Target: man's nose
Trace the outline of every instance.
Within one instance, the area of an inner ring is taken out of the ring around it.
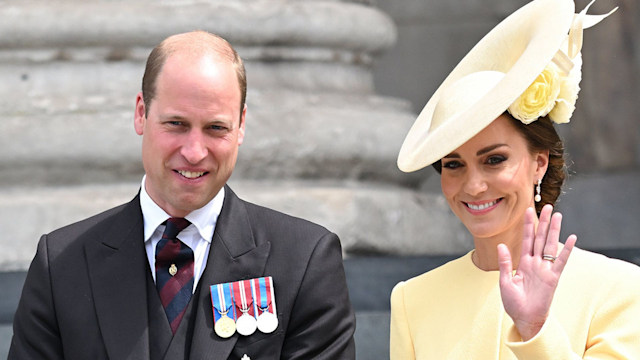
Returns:
[[[187,141],[182,146],[181,151],[181,155],[191,164],[196,164],[203,160],[207,155],[207,149],[204,142],[203,135],[195,131],[191,131],[191,132],[185,141]]]

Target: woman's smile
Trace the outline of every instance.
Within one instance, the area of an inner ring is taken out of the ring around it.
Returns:
[[[466,206],[470,213],[478,215],[484,214],[489,212],[495,208],[501,202],[503,198],[499,198],[491,201],[469,202],[462,202]]]

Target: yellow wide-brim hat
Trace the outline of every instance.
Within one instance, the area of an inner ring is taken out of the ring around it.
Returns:
[[[590,5],[579,14],[575,14],[575,6],[573,0],[534,0],[519,9],[501,22],[476,44],[452,71],[435,92],[420,113],[405,139],[399,154],[397,163],[400,170],[407,172],[416,171],[441,159],[472,138],[507,110],[533,83],[549,64],[555,63],[559,69],[568,74],[576,62],[581,62],[579,55],[582,44],[582,30],[596,24],[610,14],[595,16],[585,14]]]

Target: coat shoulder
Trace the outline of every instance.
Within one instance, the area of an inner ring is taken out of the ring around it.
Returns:
[[[47,238],[48,246],[50,250],[67,248],[74,245],[82,246],[83,243],[91,239],[95,239],[97,235],[107,232],[118,224],[123,219],[133,220],[135,218],[141,218],[141,211],[139,205],[139,200],[136,204],[137,197],[129,203],[120,205],[97,214],[62,227],[55,230],[43,236]]]
[[[276,210],[252,203],[243,200],[248,214],[251,219],[252,223],[260,224],[274,232],[281,232],[285,231],[291,233],[315,237],[321,237],[331,232],[323,226],[308,220],[287,214]]]

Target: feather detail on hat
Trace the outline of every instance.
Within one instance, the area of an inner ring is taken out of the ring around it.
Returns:
[[[553,60],[527,89],[507,110],[515,118],[526,124],[548,115],[551,120],[557,124],[568,123],[574,111],[580,88],[579,84],[582,77],[581,69],[582,65],[581,51],[583,40],[583,30],[596,24],[615,11],[617,7],[605,15],[597,16],[585,14],[596,0],[592,0],[580,13],[575,15],[566,41],[554,56]]]

